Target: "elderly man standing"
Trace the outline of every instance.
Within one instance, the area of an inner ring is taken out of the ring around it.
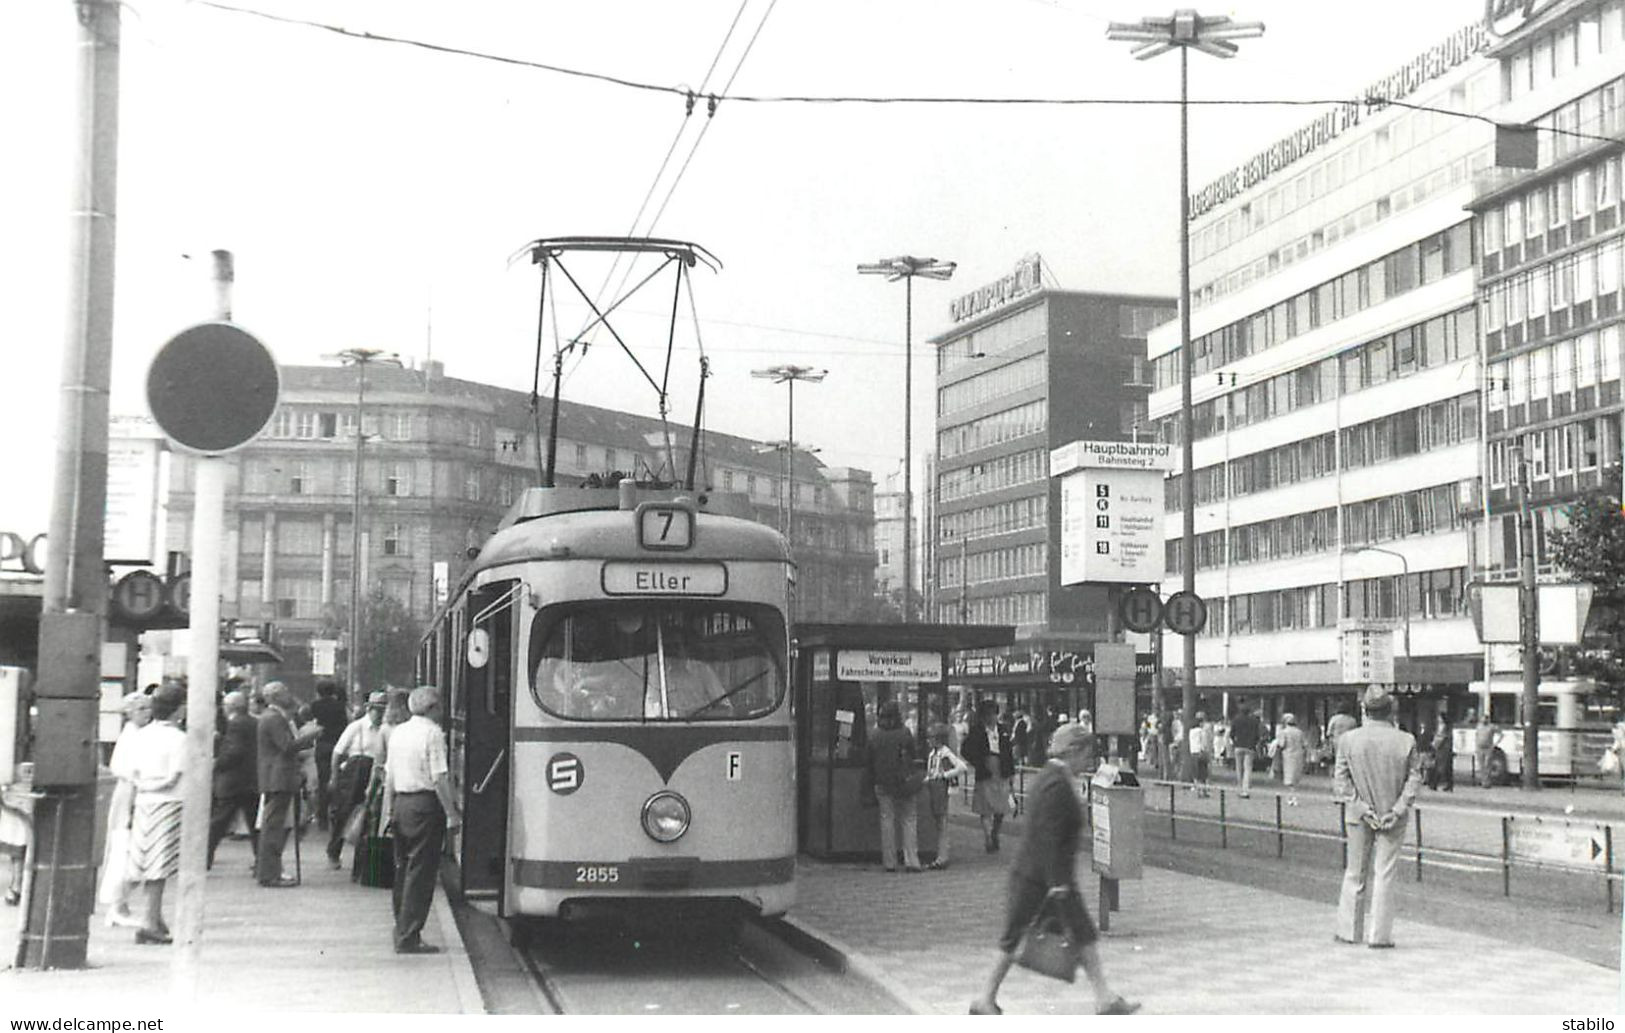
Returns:
[[[1393,885],[1406,832],[1406,817],[1420,787],[1420,763],[1414,738],[1393,725],[1394,698],[1378,685],[1371,685],[1363,697],[1365,724],[1338,737],[1333,784],[1334,798],[1347,804],[1348,858],[1338,907],[1336,941],[1351,944],[1359,942],[1362,904],[1369,887],[1369,947],[1392,948]]]
[[[283,888],[297,885],[297,879],[283,875],[281,860],[291,824],[293,801],[300,788],[301,771],[300,752],[311,747],[322,728],[312,721],[303,732],[296,730],[294,719],[296,701],[290,689],[279,681],[265,686],[262,694],[268,707],[259,717],[256,737],[258,785],[261,794],[259,839],[255,874],[259,885],[271,888]]]
[[[445,739],[439,721],[442,715],[441,690],[429,684],[413,689],[407,701],[412,717],[392,732],[386,753],[383,810],[383,825],[393,825],[395,877],[392,889],[395,953],[406,954],[438,954],[440,947],[422,942],[421,935],[431,905],[445,833],[460,826],[461,816],[450,787]]]
[[[212,807],[207,846],[207,864],[212,867],[218,846],[228,833],[235,818],[240,814],[249,830],[251,850],[258,857],[258,836],[255,826],[257,803],[257,727],[255,719],[249,715],[247,693],[235,689],[224,696],[222,706],[225,722],[216,742],[212,776]]]

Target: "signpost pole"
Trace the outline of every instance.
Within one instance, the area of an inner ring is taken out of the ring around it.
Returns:
[[[196,455],[192,543],[192,576],[188,640],[187,731],[182,786],[182,839],[179,863],[175,956],[171,988],[181,1001],[195,1001],[203,928],[216,699],[218,687],[219,631],[225,461],[216,455]],[[231,317],[231,291],[234,279],[232,256],[228,250],[213,251],[217,319],[228,323]]]

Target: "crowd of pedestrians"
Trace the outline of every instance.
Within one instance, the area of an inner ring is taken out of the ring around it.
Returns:
[[[450,792],[438,689],[373,691],[353,720],[333,682],[318,683],[316,699],[303,707],[285,683],[271,681],[256,691],[240,679],[228,679],[219,700],[214,735],[206,864],[213,869],[221,843],[235,832],[248,838],[256,882],[263,888],[288,889],[299,886],[298,839],[309,827],[326,830],[326,857],[332,868],[341,868],[344,846],[353,846],[352,879],[362,885],[390,887],[397,924],[394,946],[399,953],[429,953],[439,949],[421,941],[446,829],[459,821]],[[108,809],[106,847],[100,868],[97,898],[109,927],[132,927],[138,944],[160,945],[172,942],[163,907],[165,886],[179,870],[185,759],[185,685],[177,679],[127,695],[121,708],[125,720],[107,762],[115,782]],[[289,840],[295,841],[295,867],[290,875],[284,858]],[[389,749],[398,725],[402,732],[392,766]]]

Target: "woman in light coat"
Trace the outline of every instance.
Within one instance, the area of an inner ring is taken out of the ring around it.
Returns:
[[[1272,743],[1272,749],[1281,756],[1283,783],[1289,792],[1285,803],[1294,806],[1299,804],[1294,790],[1303,773],[1307,751],[1307,742],[1303,731],[1298,727],[1295,715],[1284,713]]]

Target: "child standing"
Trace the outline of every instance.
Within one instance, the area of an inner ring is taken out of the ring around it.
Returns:
[[[940,723],[931,727],[929,734],[931,749],[926,762],[926,787],[930,815],[936,829],[938,846],[936,857],[927,867],[934,870],[947,868],[949,861],[949,848],[946,823],[952,789],[958,787],[961,778],[971,775],[969,766],[949,745],[950,727]]]

